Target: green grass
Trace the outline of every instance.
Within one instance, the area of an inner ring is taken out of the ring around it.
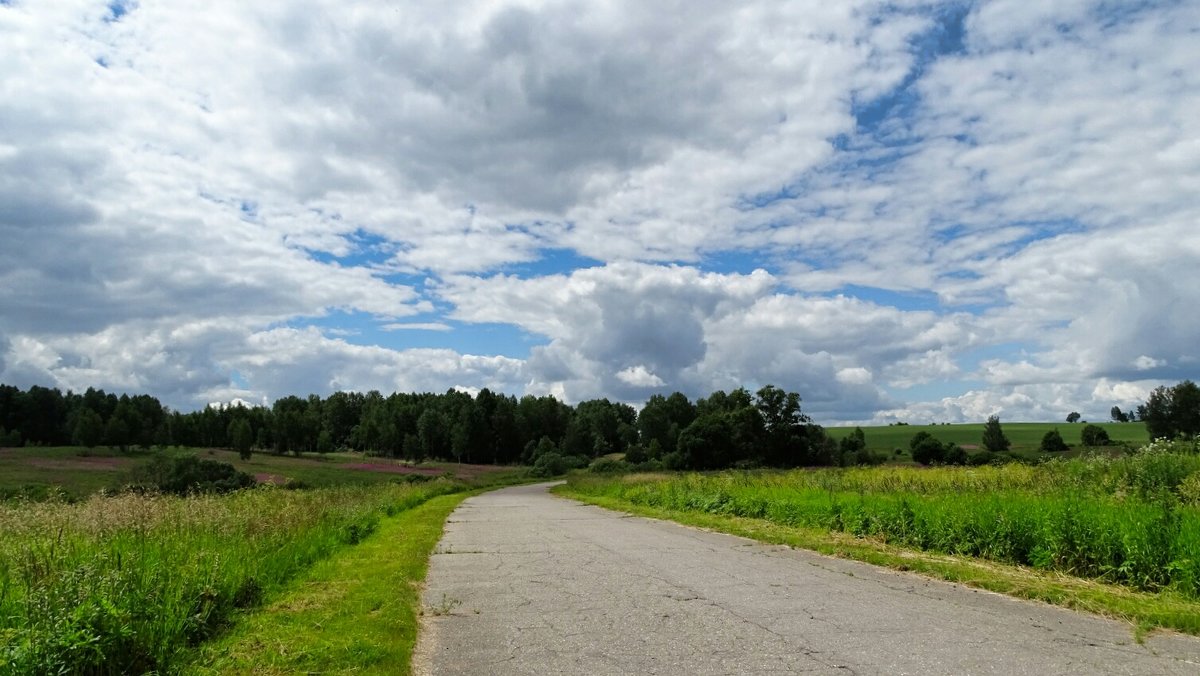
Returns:
[[[133,449],[127,453],[105,447],[86,449],[79,447],[27,447],[0,449],[0,499],[16,496],[37,499],[57,495],[70,499],[82,499],[101,490],[115,490],[128,481],[133,469],[159,455],[172,457],[191,454],[231,464],[238,469],[261,479],[278,483],[297,482],[310,487],[327,487],[345,485],[373,485],[404,482],[404,475],[386,469],[411,466],[399,461],[348,453],[296,456],[255,453],[249,461],[242,461],[235,452],[217,449],[171,448],[156,450]],[[444,473],[476,483],[484,474],[495,472],[499,475],[488,480],[505,481],[522,468],[492,468],[432,462],[414,466],[417,470],[429,474]],[[360,465],[370,465],[372,469],[359,469]]]
[[[983,423],[976,424],[874,426],[863,427],[868,449],[891,455],[894,449],[900,448],[907,452],[911,438],[920,431],[928,432],[940,441],[951,442],[965,446],[980,445],[984,427]],[[1064,423],[1034,423],[1002,422],[1002,428],[1014,451],[1037,451],[1047,430],[1058,429],[1065,442],[1074,447],[1080,447],[1080,435],[1085,425],[1081,423]],[[1145,426],[1141,423],[1096,423],[1105,429],[1114,443],[1126,442],[1135,445],[1145,444],[1149,441]],[[852,433],[853,427],[829,427],[825,429],[836,441]]]
[[[1157,444],[1137,455],[1052,461],[1038,466],[1014,465],[962,468],[881,467],[866,469],[629,476],[613,478],[575,476],[562,492],[600,504],[694,522],[755,530],[823,551],[836,549],[875,563],[913,567],[999,591],[1101,611],[1149,624],[1200,633],[1200,502],[1200,456],[1192,444]]]
[[[429,555],[440,537],[445,518],[468,494],[461,493],[435,498],[421,506],[385,520],[367,540],[314,566],[291,588],[260,611],[244,616],[227,635],[204,646],[186,672],[197,674],[252,674],[316,673],[407,674],[417,634],[420,596],[419,587],[425,575]]]
[[[192,648],[221,631],[237,614],[280,592],[290,581],[316,563],[370,535],[386,517],[401,513],[437,496],[463,490],[463,484],[441,479],[413,485],[348,486],[302,491],[263,488],[222,496],[177,497],[127,494],[113,497],[95,496],[81,502],[0,503],[0,673],[65,673],[120,674],[170,670]]]

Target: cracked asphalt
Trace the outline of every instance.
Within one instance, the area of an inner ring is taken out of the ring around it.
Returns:
[[[781,673],[854,674],[1200,674],[1200,639],[1160,632],[1137,644],[1127,624],[849,561],[609,511],[550,495],[546,484],[508,488],[470,498],[452,514],[430,564],[424,596],[424,616],[413,668],[417,674],[754,674]]]

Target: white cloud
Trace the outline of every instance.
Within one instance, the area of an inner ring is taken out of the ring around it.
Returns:
[[[380,328],[386,331],[401,331],[410,330],[433,331],[443,332],[452,330],[451,326],[442,322],[410,322],[406,323],[391,323],[383,324]]]
[[[623,382],[634,387],[655,388],[664,386],[666,383],[656,375],[647,370],[645,366],[637,365],[625,369],[616,373],[616,377]]]
[[[150,390],[179,403],[273,396],[286,388],[484,387],[640,399],[648,387],[710,388],[772,382],[802,391],[808,409],[842,419],[871,419],[879,410],[962,417],[999,409],[1036,417],[1129,398],[1159,383],[1195,376],[1200,207],[1200,72],[1194,67],[1197,3],[1126,6],[1076,0],[1038,5],[997,0],[961,5],[867,2],[596,2],[290,3],[137,4],[115,22],[105,0],[0,4],[0,39],[7,57],[0,88],[0,380]],[[547,339],[521,359],[405,349],[406,330],[445,331],[451,321],[506,324]],[[961,49],[928,58],[928,39],[956,10],[966,11]],[[961,379],[979,381],[972,393],[905,406],[891,397]],[[335,325],[342,315],[366,315],[394,338],[393,348],[362,344],[361,333]],[[578,271],[542,260],[548,249],[595,258],[600,265]],[[852,285],[911,292],[894,306]],[[323,329],[287,329],[299,319],[324,319]]]

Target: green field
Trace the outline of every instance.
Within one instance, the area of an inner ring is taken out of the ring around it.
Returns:
[[[911,438],[920,431],[928,432],[940,441],[957,443],[968,450],[980,445],[984,427],[983,423],[973,424],[926,425],[899,425],[862,427],[869,450],[894,456],[894,450],[898,448],[907,453]],[[1046,432],[1057,429],[1067,444],[1073,447],[1080,447],[1080,436],[1085,423],[1036,423],[1002,422],[1003,432],[1012,444],[1012,451],[1037,451]],[[1114,444],[1128,443],[1136,445],[1146,444],[1149,440],[1145,426],[1141,423],[1096,423],[1106,430]],[[851,433],[855,427],[827,427],[826,432],[837,441]]]
[[[86,449],[79,447],[25,447],[21,448],[0,448],[0,498],[19,496],[41,499],[53,491],[71,499],[80,499],[102,490],[119,490],[130,478],[135,467],[149,462],[157,456],[177,457],[190,454],[227,463],[265,483],[296,484],[311,487],[326,487],[344,485],[371,485],[402,482],[409,473],[432,477],[447,475],[474,481],[482,476],[512,474],[513,468],[445,463],[423,463],[418,465],[390,459],[350,453],[308,454],[300,456],[255,453],[249,461],[242,461],[236,452],[218,449],[172,448],[123,452],[105,447]]]

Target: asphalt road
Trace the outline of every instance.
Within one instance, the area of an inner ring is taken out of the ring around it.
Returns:
[[[508,488],[468,499],[449,518],[445,533],[431,561],[424,598],[425,616],[413,668],[417,674],[746,674],[803,672],[841,674],[1200,674],[1200,638],[1156,633],[1139,646],[1127,624],[866,565],[609,511],[552,496],[546,484]]]

